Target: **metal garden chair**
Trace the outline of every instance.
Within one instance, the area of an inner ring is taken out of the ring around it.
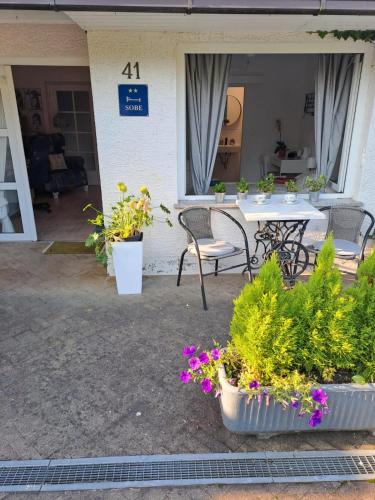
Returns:
[[[335,257],[339,259],[350,260],[356,260],[358,265],[364,257],[364,252],[368,238],[374,226],[375,221],[373,215],[369,212],[361,208],[335,205],[337,206],[326,206],[321,208],[320,211],[327,212],[328,224],[326,236],[331,232],[333,235],[335,248],[336,252]],[[314,243],[309,250],[317,254],[320,250],[325,240],[321,240]]]
[[[251,264],[248,242],[246,234],[242,226],[239,222],[226,212],[220,209],[212,207],[194,207],[183,210],[178,217],[178,221],[187,233],[187,246],[183,251],[180,258],[177,285],[180,286],[184,258],[187,252],[197,257],[198,261],[199,273],[203,306],[204,310],[208,310],[204,285],[204,276],[214,275],[216,276],[221,272],[241,267],[244,267],[244,271],[248,272],[249,280],[252,281]],[[214,239],[211,224],[211,215],[213,211],[221,214],[231,220],[241,231],[244,241],[244,248],[237,247],[226,241]],[[219,269],[219,260],[239,255],[245,252],[246,256],[246,261],[242,263]],[[215,266],[214,271],[203,273],[202,266],[202,261],[214,262]]]

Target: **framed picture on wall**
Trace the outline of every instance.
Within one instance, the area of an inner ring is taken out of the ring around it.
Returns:
[[[19,88],[15,90],[17,103],[21,124],[22,134],[35,134],[42,133],[44,129],[44,122],[42,110],[43,109],[41,88]]]
[[[30,111],[39,110],[43,110],[42,101],[42,96],[40,88],[20,88],[16,90],[16,97],[19,110]]]

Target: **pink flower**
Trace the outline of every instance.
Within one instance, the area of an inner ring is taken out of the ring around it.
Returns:
[[[323,414],[323,413],[321,410],[317,409],[312,412],[312,413],[309,420],[309,425],[312,427],[314,427],[320,424],[322,420]]]
[[[252,391],[253,389],[255,390],[259,389],[259,382],[256,380],[254,380],[249,383],[249,387]]]
[[[189,357],[193,355],[196,351],[196,347],[193,345],[191,346],[185,345],[183,350],[182,355],[185,357]]]
[[[210,361],[208,356],[206,352],[202,352],[199,356],[199,360],[201,364],[208,364],[209,362]]]
[[[191,374],[187,371],[182,371],[180,374],[180,380],[185,384],[186,384],[190,381],[191,377]]]
[[[215,361],[219,360],[221,355],[220,349],[216,348],[215,348],[211,350],[212,359]]]
[[[199,369],[201,363],[200,362],[198,358],[194,357],[192,357],[191,359],[190,357],[188,364],[189,362],[189,367],[194,371]]]
[[[326,404],[328,400],[328,396],[324,390],[320,388],[319,389],[315,389],[311,391],[312,399],[315,401],[321,404],[321,405],[325,405]]]
[[[202,380],[201,384],[201,388],[202,392],[206,393],[210,393],[211,392],[213,387],[212,384],[211,380],[207,378],[206,378]]]

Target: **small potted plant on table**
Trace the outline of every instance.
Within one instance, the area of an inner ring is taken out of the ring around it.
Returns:
[[[86,247],[94,246],[97,260],[106,266],[108,259],[108,254],[112,255],[118,294],[136,294],[141,293],[142,289],[143,234],[142,229],[153,224],[155,219],[173,226],[167,216],[158,219],[152,214],[151,197],[147,187],[141,187],[139,196],[126,195],[127,187],[123,182],[118,182],[117,188],[121,194],[121,199],[112,208],[111,215],[106,215],[91,204],[86,205],[83,210],[91,209],[96,213],[95,218],[89,219],[88,223],[95,226],[96,230],[90,234],[86,241]],[[158,208],[166,214],[170,214],[170,210],[161,203]]]
[[[295,203],[297,200],[298,187],[294,179],[289,179],[286,184],[287,193],[285,196],[285,202],[288,203]]]
[[[223,203],[226,193],[226,186],[224,182],[219,182],[212,186],[212,189],[215,194],[215,201],[218,203]]]
[[[237,199],[240,200],[245,200],[247,197],[249,187],[249,183],[242,177],[239,182],[236,183],[237,191]]]
[[[260,180],[257,184],[257,190],[260,194],[264,194],[268,200],[271,196],[275,189],[275,178],[273,174],[269,173],[267,176]]]
[[[230,336],[225,349],[216,344],[209,350],[202,350],[193,345],[186,345],[182,353],[187,361],[187,368],[180,373],[182,383],[196,382],[203,393],[214,393],[220,400],[223,423],[230,431],[258,435],[313,430],[375,430],[375,252],[365,259],[358,269],[358,280],[349,288],[344,289],[341,274],[334,265],[335,248],[331,236],[320,251],[315,269],[307,281],[298,283],[293,289],[284,289],[276,254],[260,268],[260,272],[253,282],[245,286],[235,303],[230,329]]]
[[[309,193],[309,198],[310,202],[318,202],[321,190],[326,186],[326,181],[327,183],[326,177],[323,175],[318,175],[320,176],[314,178],[310,176],[306,177],[305,182],[305,187],[308,189]]]

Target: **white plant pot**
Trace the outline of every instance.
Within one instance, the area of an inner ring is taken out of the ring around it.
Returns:
[[[309,194],[309,201],[313,203],[315,203],[319,201],[320,193],[320,191],[310,191]]]
[[[247,198],[248,192],[237,192],[237,199],[240,200],[246,200]]]
[[[143,240],[138,241],[129,241],[117,242],[112,244],[112,254],[118,294],[140,294],[142,291],[142,276],[143,254]]]
[[[215,193],[215,201],[218,203],[223,203],[224,201],[224,200],[226,193]]]

